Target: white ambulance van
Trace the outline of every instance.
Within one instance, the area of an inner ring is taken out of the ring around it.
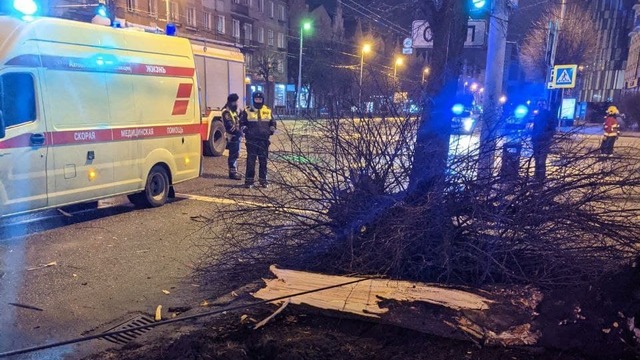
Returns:
[[[172,195],[173,185],[199,176],[203,132],[194,57],[191,45],[187,39],[136,32],[52,18],[21,19],[0,15],[0,217],[96,200],[117,195],[127,195],[135,205],[153,207],[162,205]]]

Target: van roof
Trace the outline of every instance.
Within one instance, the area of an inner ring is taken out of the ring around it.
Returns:
[[[92,47],[109,48],[159,54],[171,54],[192,58],[192,51],[189,39],[172,36],[166,36],[141,32],[124,31],[110,27],[62,19],[42,17],[29,21],[23,21],[10,16],[0,16],[0,54],[6,54],[5,46],[10,46],[8,42],[20,44],[30,40],[83,45]]]

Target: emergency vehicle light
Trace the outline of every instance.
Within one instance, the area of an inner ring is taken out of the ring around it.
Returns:
[[[106,6],[103,4],[99,4],[96,11],[99,16],[104,17],[108,17],[108,12]]]
[[[525,117],[528,114],[529,110],[527,106],[523,105],[520,105],[516,107],[514,111],[514,114],[517,119],[521,119]]]
[[[456,115],[459,115],[463,113],[465,109],[464,105],[459,103],[458,103],[454,105],[453,106],[451,109],[452,113]]]
[[[35,14],[38,10],[38,6],[34,0],[14,0],[13,2],[13,6],[15,10],[21,13],[25,16],[31,16]]]

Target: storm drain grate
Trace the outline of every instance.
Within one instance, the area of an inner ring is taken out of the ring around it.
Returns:
[[[151,330],[151,328],[147,328],[145,329],[139,329],[126,332],[115,335],[104,336],[103,339],[116,344],[123,345],[141,336]],[[107,333],[117,331],[124,330],[141,326],[148,325],[155,322],[151,317],[144,315],[138,315],[123,323],[112,328],[104,332]]]

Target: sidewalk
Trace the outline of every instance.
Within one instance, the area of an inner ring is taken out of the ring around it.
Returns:
[[[603,130],[602,125],[598,124],[586,124],[584,125],[575,126],[569,127],[559,127],[558,130],[559,132],[568,133],[570,132],[585,135],[589,135],[598,136],[603,135]],[[624,131],[624,130],[620,132],[620,137],[625,137],[640,138],[640,131],[629,131],[631,130]]]

